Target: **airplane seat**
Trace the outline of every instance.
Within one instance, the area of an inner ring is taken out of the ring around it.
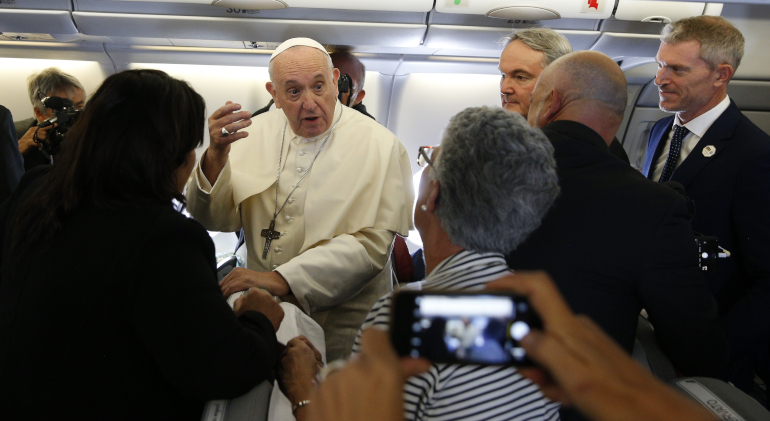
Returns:
[[[644,316],[640,314],[638,320],[635,345],[632,354],[633,358],[652,373],[656,377],[665,382],[670,382],[677,378],[676,372],[672,363],[658,345],[655,339],[653,326]]]
[[[659,99],[656,85],[650,80],[642,89],[637,99],[626,129],[622,144],[628,154],[631,165],[637,169],[641,169],[644,163],[649,132],[659,119],[672,115],[659,109],[658,104]],[[766,81],[746,80],[732,80],[728,86],[728,95],[748,118],[765,132],[770,134],[770,103],[766,102],[770,94],[770,82]]]
[[[245,394],[237,398],[226,400],[214,400],[207,402],[203,412],[202,421],[267,421],[268,418],[269,406],[273,389],[273,380],[267,380],[262,382]]]
[[[750,421],[770,420],[770,412],[766,409],[756,400],[730,384],[718,379],[697,377],[691,377],[678,379],[668,383],[675,389],[704,406],[721,420]]]
[[[702,377],[690,377],[678,378],[673,365],[657,344],[654,335],[654,328],[644,316],[640,314],[638,321],[635,346],[632,354],[633,358],[658,378],[672,386],[678,391],[689,397],[707,408],[721,420],[748,421],[770,420],[770,412],[753,398],[737,388],[721,380]]]

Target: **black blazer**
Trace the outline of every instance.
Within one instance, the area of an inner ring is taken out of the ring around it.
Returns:
[[[18,184],[21,177],[24,173],[23,159],[18,149],[18,143],[11,113],[7,108],[0,106],[0,203],[4,202],[11,194],[15,189]]]
[[[546,270],[553,278],[572,309],[590,317],[624,348],[630,353],[633,348],[638,315],[643,307],[647,310],[660,346],[678,369],[687,375],[717,377],[723,375],[727,360],[726,340],[718,322],[716,305],[699,270],[694,236],[687,219],[687,200],[672,189],[647,180],[636,170],[610,154],[608,146],[598,134],[586,126],[573,121],[558,121],[544,126],[543,131],[554,146],[561,192],[539,228],[506,259],[512,269]]]
[[[732,355],[738,357],[745,354],[760,341],[766,342],[770,336],[770,137],[743,115],[732,100],[730,106],[712,125],[694,149],[674,172],[671,178],[684,186],[689,197],[694,201],[696,210],[692,225],[693,229],[702,234],[718,237],[720,245],[732,253],[730,258],[720,259],[718,272],[705,274],[709,285],[718,302],[720,315],[726,318],[726,327]],[[651,131],[643,174],[651,176],[652,167],[662,152],[664,141],[673,123],[674,115],[658,121]],[[705,157],[701,150],[710,145],[716,148],[714,156]]]
[[[10,263],[8,232],[21,201],[47,178],[48,167],[27,172],[10,202],[0,208],[0,243],[3,249],[0,270],[0,404],[3,420],[200,420],[205,400],[238,397],[266,378],[277,360],[276,334],[268,319],[259,312],[246,312],[237,318],[226,302],[216,281],[213,241],[199,223],[176,212],[170,204],[109,210],[81,209],[69,216],[50,250],[37,252]],[[23,266],[23,276],[10,278],[11,266]]]

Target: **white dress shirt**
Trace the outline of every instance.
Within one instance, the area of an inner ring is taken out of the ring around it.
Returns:
[[[690,132],[683,138],[682,147],[675,168],[677,168],[692,151],[714,122],[730,106],[730,97],[726,95],[722,101],[710,110],[703,114],[686,123],[681,124],[678,112],[674,120],[674,126],[685,126]],[[659,181],[665,165],[668,156],[675,127],[672,127],[666,139],[663,152],[655,163],[652,180]]]

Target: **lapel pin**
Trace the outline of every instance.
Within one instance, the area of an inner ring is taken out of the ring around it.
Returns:
[[[709,146],[704,147],[702,151],[703,156],[708,158],[709,157],[713,156],[715,154],[716,150],[715,146],[711,145],[707,145]]]

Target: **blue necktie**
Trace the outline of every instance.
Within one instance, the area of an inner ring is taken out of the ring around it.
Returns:
[[[659,182],[661,183],[669,181],[675,169],[680,153],[684,137],[690,132],[686,127],[675,125],[675,130],[672,138],[669,152]]]

